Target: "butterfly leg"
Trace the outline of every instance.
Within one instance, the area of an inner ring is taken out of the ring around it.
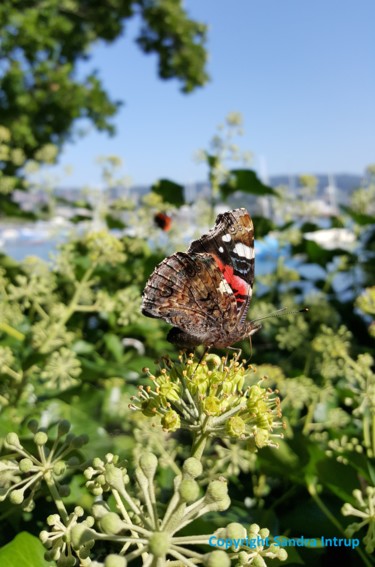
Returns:
[[[193,372],[192,377],[194,376],[198,368],[210,350],[211,347],[210,346],[206,346],[204,349],[203,353],[198,362]]]
[[[228,346],[227,349],[233,351],[237,353],[235,356],[236,361],[238,361],[240,358],[242,354],[242,350],[243,349],[239,348]],[[227,351],[226,360],[228,357],[228,353]]]

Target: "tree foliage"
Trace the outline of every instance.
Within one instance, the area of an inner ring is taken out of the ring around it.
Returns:
[[[157,54],[159,59],[159,76],[164,79],[177,78],[182,84],[182,90],[187,93],[204,84],[208,78],[205,70],[206,52],[204,47],[206,27],[188,17],[179,0],[119,0],[88,2],[84,0],[3,0],[0,4],[0,124],[10,130],[13,147],[23,150],[26,158],[34,158],[39,148],[51,143],[59,147],[74,134],[74,125],[79,118],[88,119],[98,129],[112,133],[114,128],[110,120],[115,113],[120,103],[111,99],[94,69],[84,76],[77,72],[77,64],[89,57],[88,52],[91,46],[99,40],[111,43],[123,34],[126,21],[137,14],[141,21],[140,31],[136,41],[144,52]],[[0,169],[7,174],[13,175],[21,167],[10,160],[0,161]]]

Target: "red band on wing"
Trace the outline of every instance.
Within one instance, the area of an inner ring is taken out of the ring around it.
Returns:
[[[224,264],[216,255],[211,255],[213,256],[218,267],[222,273],[225,279],[228,283],[232,289],[235,296],[241,295],[242,296],[248,296],[248,284],[240,277],[235,275],[233,267]],[[245,300],[240,297],[236,297],[237,302],[244,302]]]

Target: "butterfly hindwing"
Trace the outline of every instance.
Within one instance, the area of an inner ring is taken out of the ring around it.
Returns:
[[[236,300],[231,288],[223,277],[212,255],[203,253],[195,254],[188,254],[179,252],[167,258],[155,269],[148,282],[143,295],[142,312],[148,316],[160,318],[180,329],[189,335],[195,335],[197,344],[201,341],[209,341],[211,336],[214,340],[217,330],[236,324]]]
[[[254,279],[254,227],[250,216],[244,207],[218,215],[214,228],[197,240],[192,242],[188,250],[188,254],[206,253],[213,257],[219,269],[232,289],[237,302],[238,317],[241,322],[245,320],[251,298]]]

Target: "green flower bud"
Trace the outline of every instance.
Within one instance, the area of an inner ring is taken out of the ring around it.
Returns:
[[[19,465],[19,469],[21,473],[26,473],[30,472],[33,466],[33,463],[31,459],[29,458],[24,458],[20,460]]]
[[[203,469],[202,464],[198,459],[194,457],[189,457],[191,458],[186,459],[183,464],[183,471],[186,475],[191,477],[194,478],[199,477],[202,473]]]
[[[254,523],[255,524],[251,524],[249,528],[249,536],[250,538],[254,538],[258,536],[260,530],[260,526],[259,525]]]
[[[269,433],[267,430],[263,429],[257,429],[254,433],[254,437],[256,445],[258,448],[262,448],[268,444],[269,437]]]
[[[91,511],[93,515],[96,520],[99,520],[110,511],[109,506],[103,501],[97,501],[99,502],[94,502],[91,508]]]
[[[166,377],[159,377],[159,387],[158,392],[161,397],[171,402],[178,402],[180,398],[180,389],[179,385],[175,383],[170,381],[170,379]]]
[[[217,502],[224,499],[228,496],[228,487],[225,481],[218,480],[214,480],[209,483],[206,493],[205,499],[211,502]]]
[[[203,411],[208,415],[215,416],[220,415],[221,411],[221,402],[217,397],[213,396],[209,396],[203,400]]]
[[[161,420],[161,424],[164,430],[171,432],[173,432],[180,428],[181,424],[181,420],[179,415],[174,410],[170,410],[164,414]]]
[[[83,473],[86,479],[90,480],[95,474],[95,469],[92,467],[87,467],[89,468],[85,469]]]
[[[124,489],[124,479],[123,477],[124,471],[111,464],[106,464],[106,471],[105,478],[108,484],[113,488],[121,493]]]
[[[45,545],[49,539],[49,532],[45,530],[42,530],[39,535],[39,537],[43,544]]]
[[[270,536],[270,532],[268,528],[262,528],[261,530],[260,528],[259,534],[262,539],[265,539],[269,537]]]
[[[66,465],[64,461],[59,461],[55,463],[54,464],[53,468],[53,472],[56,476],[60,476],[64,474],[66,470]]]
[[[247,565],[249,560],[249,555],[248,553],[244,551],[240,551],[238,555],[238,561],[239,565]]]
[[[272,415],[269,413],[262,413],[257,416],[256,420],[256,424],[258,428],[262,429],[267,430],[271,429],[272,425]]]
[[[103,532],[107,534],[114,535],[121,533],[122,530],[124,530],[124,523],[121,519],[119,515],[113,512],[109,512],[103,516],[100,520],[100,526]]]
[[[196,501],[199,497],[200,490],[199,485],[195,480],[191,479],[183,479],[179,487],[179,493],[181,498],[184,502],[189,503]]]
[[[17,505],[21,504],[24,500],[24,494],[23,490],[14,490],[10,493],[9,498],[10,502],[13,504]]]
[[[255,567],[267,567],[267,565],[262,556],[258,555],[256,555],[253,559],[252,565]]]
[[[152,417],[156,415],[160,405],[160,401],[159,398],[154,398],[142,402],[141,409],[142,407],[142,413],[147,417]]]
[[[170,534],[163,532],[154,532],[151,536],[149,540],[149,550],[155,557],[159,558],[163,558],[167,554],[171,541]]]
[[[87,543],[87,545],[83,547],[80,548],[79,553],[81,564],[83,564],[83,560],[85,560],[90,557],[91,553],[91,549],[95,543],[94,541]]]
[[[288,554],[286,550],[284,548],[280,547],[279,547],[277,552],[277,556],[280,561],[284,561],[288,558]]]
[[[85,524],[81,523],[73,526],[71,530],[71,542],[75,550],[79,550],[83,546],[90,542],[95,542],[95,531],[90,529]]]
[[[158,460],[156,456],[152,453],[145,453],[140,456],[139,463],[140,467],[144,474],[149,480],[153,480],[158,464]]]
[[[210,505],[210,509],[213,511],[223,511],[227,510],[230,506],[231,505],[231,501],[229,496],[226,496],[225,498],[219,501],[215,502]]]
[[[258,413],[258,407],[257,407],[260,401],[263,400],[265,394],[265,390],[256,385],[253,385],[250,389],[249,396],[247,402],[247,408],[249,412],[254,413]]]
[[[104,567],[127,567],[127,562],[126,560],[123,556],[112,554],[106,556],[104,563]]]
[[[7,447],[8,448],[22,448],[22,446],[19,440],[19,438],[17,434],[13,432],[9,433],[8,433],[5,438],[5,444]]]
[[[67,420],[62,420],[58,423],[58,427],[57,432],[58,437],[61,437],[65,435],[70,431],[71,425],[69,421]]]
[[[230,557],[225,551],[221,550],[215,550],[204,557],[204,567],[230,567],[231,563]]]
[[[76,564],[76,560],[72,555],[68,555],[66,556],[60,555],[60,557],[58,559],[58,563],[59,567],[74,567]]]
[[[234,522],[231,523],[226,526],[226,538],[237,539],[245,539],[247,535],[247,532],[244,526],[238,523]]]
[[[220,367],[221,363],[222,362],[220,357],[218,355],[212,354],[210,354],[206,356],[205,361],[207,365],[208,370],[214,370]]]
[[[242,418],[238,416],[234,416],[229,418],[226,422],[226,430],[229,436],[239,438],[244,435],[245,431],[246,425]]]
[[[34,441],[36,445],[41,446],[45,445],[48,441],[48,437],[46,433],[43,431],[38,431],[34,436]]]
[[[58,514],[52,514],[47,517],[46,521],[49,526],[54,526],[60,522],[60,518]]]

